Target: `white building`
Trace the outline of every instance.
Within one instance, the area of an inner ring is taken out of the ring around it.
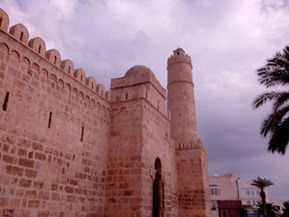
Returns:
[[[257,203],[261,201],[260,194],[260,190],[256,187],[251,185],[252,180],[247,180],[238,178],[236,181],[233,174],[226,174],[223,176],[216,175],[209,177],[209,186],[210,190],[211,198],[212,217],[219,217],[218,209],[219,209],[218,205],[218,201],[230,201],[237,200],[241,201],[241,205],[247,206],[246,210],[250,213],[253,213],[256,207]],[[267,189],[265,189],[266,199],[267,203],[269,200],[267,192]]]
[[[260,190],[256,187],[251,185],[252,181],[253,180],[246,180],[238,178],[236,181],[238,196],[238,197],[240,201],[241,199],[242,205],[249,205],[253,206],[253,207],[257,205],[258,204],[256,203],[261,201],[260,194]],[[266,201],[268,202],[269,200],[268,195],[266,187],[264,190],[266,195]]]
[[[225,174],[224,176],[220,176],[216,175],[211,177],[209,177],[209,185],[211,196],[211,200],[237,200],[238,198],[237,188],[235,180],[233,174]]]
[[[225,174],[224,176],[214,175],[216,176],[209,177],[209,185],[211,197],[211,205],[212,217],[219,217],[219,212],[218,201],[223,200],[237,200],[238,198],[236,183],[235,179],[233,174]]]

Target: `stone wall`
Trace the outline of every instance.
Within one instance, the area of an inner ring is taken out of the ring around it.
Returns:
[[[170,137],[170,124],[167,110],[165,104],[166,95],[165,90],[161,87],[151,71],[147,67],[141,66],[135,66],[128,70],[124,77],[112,79],[111,87],[112,103],[111,107],[112,111],[111,120],[111,134],[108,159],[108,172],[106,190],[105,217],[111,217],[118,216],[122,217],[133,216],[140,216],[149,217],[152,215],[153,187],[153,182],[155,175],[155,171],[154,166],[156,158],[160,158],[162,165],[162,172],[164,184],[164,203],[165,217],[177,216],[177,201],[175,149],[172,141]]]
[[[46,44],[40,37],[29,39],[29,33],[24,25],[18,24],[9,28],[9,16],[0,8],[0,106],[0,180],[0,216],[9,217],[152,217],[153,204],[153,184],[156,174],[155,165],[156,159],[160,159],[164,198],[163,209],[165,217],[210,216],[207,173],[207,155],[205,149],[197,137],[197,131],[190,57],[180,49],[176,50],[173,57],[169,58],[169,89],[169,107],[172,113],[172,121],[166,106],[166,91],[160,84],[151,70],[144,66],[135,66],[128,70],[124,77],[111,79],[111,91],[106,91],[102,84],[97,85],[95,79],[87,76],[82,68],[75,69],[72,60],[61,60],[61,55],[56,49],[46,50]]]
[[[178,196],[179,212],[179,217],[207,217],[211,216],[211,205],[210,201],[208,185],[207,162],[207,153],[205,147],[201,144],[193,144],[184,147],[178,148],[176,152],[177,157],[178,179],[178,186],[179,192]]]
[[[143,167],[142,170],[142,209],[143,216],[149,217],[152,213],[153,183],[155,176],[155,169],[154,167],[156,159],[159,158],[161,162],[162,175],[162,179],[164,183],[164,212],[166,217],[174,217],[178,216],[178,208],[177,185],[177,173],[175,149],[174,143],[170,136],[170,124],[168,116],[162,115],[157,108],[146,102],[144,105],[143,128],[143,139],[142,162]]]
[[[111,134],[108,155],[108,160],[107,165],[108,169],[106,187],[105,212],[105,217],[113,217],[117,216],[121,217],[132,216],[140,216],[140,209],[139,211],[141,196],[140,194],[141,190],[141,157],[142,143],[141,141],[142,137],[141,133],[142,121],[141,114],[142,116],[142,102],[129,101],[124,103],[116,103],[112,104]]]
[[[102,86],[95,86],[95,81],[91,78],[86,79],[83,70],[73,70],[73,65],[71,61],[61,61],[59,53],[55,50],[45,51],[45,45],[42,39],[36,38],[29,41],[28,30],[20,24],[10,28],[9,33],[7,31],[8,16],[1,9],[0,14],[2,20],[0,34],[0,150],[0,216],[28,217],[63,216],[69,217],[74,216],[103,216],[104,203],[107,147],[108,143],[110,120],[110,105]]]

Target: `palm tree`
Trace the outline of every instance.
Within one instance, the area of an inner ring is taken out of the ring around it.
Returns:
[[[284,87],[284,90],[266,92],[258,96],[253,103],[254,108],[257,108],[261,106],[266,102],[273,101],[273,110],[271,114],[269,114],[262,124],[260,133],[265,137],[269,134],[270,136],[268,150],[274,153],[275,151],[281,154],[285,154],[286,148],[288,144],[289,140],[289,98],[289,93],[288,89],[289,81],[289,46],[286,46],[281,53],[277,52],[273,58],[267,60],[267,64],[257,70],[260,84],[265,85],[266,88],[280,86]]]
[[[266,203],[266,204],[267,216],[271,217],[275,217],[278,216],[278,210],[276,206],[275,206],[271,203]],[[264,215],[264,205],[262,203],[258,202],[257,206],[257,210],[255,212],[258,216],[266,216],[266,215]]]
[[[263,213],[264,217],[268,217],[267,209],[265,208],[267,208],[265,204],[266,204],[266,195],[264,191],[265,188],[270,186],[274,184],[271,181],[271,180],[264,178],[257,177],[257,178],[252,181],[251,185],[255,186],[260,189],[261,204],[264,206],[262,206],[263,210]]]
[[[289,201],[285,201],[284,203],[283,201],[283,207],[284,205],[283,211],[283,215],[281,216],[285,217],[289,217]]]

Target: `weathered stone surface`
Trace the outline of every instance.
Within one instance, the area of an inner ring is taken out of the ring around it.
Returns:
[[[198,138],[192,78],[192,66],[190,57],[184,53],[182,49],[177,49],[168,61],[168,109],[166,105],[166,90],[160,84],[151,70],[144,66],[135,66],[128,70],[124,77],[112,79],[110,91],[106,91],[102,84],[97,85],[95,79],[91,77],[86,78],[85,73],[82,69],[75,69],[71,60],[62,60],[59,52],[54,49],[46,51],[45,42],[40,38],[29,39],[29,33],[25,26],[18,24],[8,30],[9,22],[8,15],[0,8],[0,159],[0,215],[19,217],[124,217],[145,217],[152,216],[153,202],[153,183],[156,176],[155,163],[158,159],[161,163],[158,179],[164,185],[158,200],[164,217],[210,216],[207,176],[207,156],[205,148]]]

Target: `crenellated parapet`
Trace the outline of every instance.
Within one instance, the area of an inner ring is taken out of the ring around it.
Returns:
[[[58,50],[54,49],[46,50],[46,46],[45,42],[42,38],[38,37],[29,39],[29,32],[27,28],[22,24],[17,24],[9,28],[9,17],[5,11],[0,8],[0,32],[4,33],[6,36],[2,37],[1,44],[7,47],[10,55],[14,55],[18,56],[20,62],[24,60],[30,64],[35,64],[41,69],[38,62],[42,62],[45,66],[61,73],[59,76],[57,73],[54,76],[64,79],[66,78],[71,81],[71,79],[75,82],[88,89],[105,100],[110,102],[110,91],[105,91],[104,85],[100,84],[97,85],[95,79],[92,77],[86,77],[85,71],[81,68],[77,69],[74,69],[74,65],[72,61],[68,59],[61,60],[61,56]],[[19,46],[10,47],[8,41],[12,39],[19,42]],[[34,63],[31,57],[37,61]]]
[[[170,65],[178,63],[186,63],[190,65],[192,67],[191,57],[185,53],[183,49],[181,48],[177,48],[177,49],[173,51],[173,55],[171,55],[168,59],[168,65]]]

